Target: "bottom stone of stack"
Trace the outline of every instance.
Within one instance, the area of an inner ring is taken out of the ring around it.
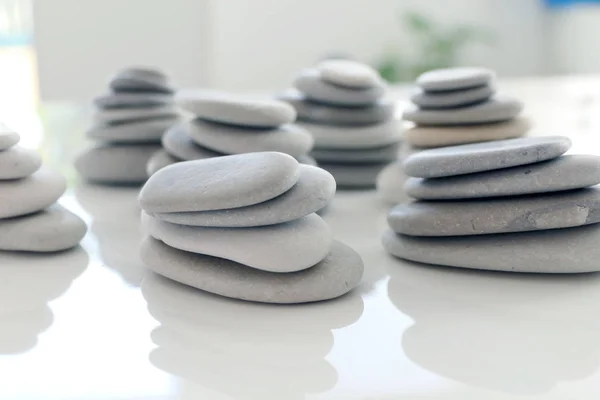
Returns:
[[[168,278],[193,287],[222,296],[257,302],[290,304],[320,301],[336,298],[348,292],[358,285],[362,277],[364,267],[361,257],[353,250],[340,242],[334,241],[331,251],[323,260],[312,267],[301,271],[288,273],[277,273],[258,270],[229,260],[184,251],[173,248],[158,240],[148,237],[143,242],[141,248],[141,257],[149,269]]]
[[[383,245],[388,252],[397,257],[422,263],[485,270],[534,273],[583,273],[600,271],[600,265],[597,261],[600,257],[600,223],[580,227],[527,232],[453,237],[420,237],[397,234],[391,230],[386,231],[383,237]]]
[[[345,189],[375,188],[378,175],[382,169],[386,167],[388,163],[353,164],[326,163],[319,163],[319,166],[329,172],[335,178],[338,188]]]

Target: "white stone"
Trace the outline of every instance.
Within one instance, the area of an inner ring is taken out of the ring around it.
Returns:
[[[87,137],[91,139],[105,142],[118,143],[159,143],[166,130],[178,122],[178,118],[168,118],[162,118],[137,121],[131,121],[127,123],[110,125],[111,124],[102,124],[96,125],[87,131]]]
[[[460,67],[456,68],[438,69],[426,72],[421,75],[417,78],[417,85],[427,91],[445,91],[466,89],[489,84],[495,77],[494,72],[486,68],[474,67]]]
[[[442,108],[454,108],[467,106],[482,102],[487,100],[494,95],[495,89],[490,85],[485,85],[467,89],[454,91],[436,92],[427,92],[420,89],[413,92],[410,99],[415,105],[425,109],[429,108],[433,109]]]
[[[173,126],[166,132],[162,139],[162,145],[169,154],[181,160],[187,161],[211,158],[225,155],[225,154],[213,151],[197,144],[191,138],[188,133],[187,124],[181,124],[181,123]]]
[[[0,151],[5,150],[17,144],[20,139],[20,135],[16,132],[12,130],[4,125],[0,123]]]
[[[124,108],[118,109],[99,109],[93,114],[94,123],[98,125],[109,124],[120,124],[135,121],[142,121],[156,119],[174,118],[178,116],[177,109],[172,105],[162,105],[164,106],[150,107]]]
[[[35,151],[18,146],[14,146],[6,150],[0,151],[0,180],[25,178],[32,174],[40,168],[42,163],[41,158]]]
[[[376,70],[365,64],[350,60],[326,60],[318,64],[317,68],[321,74],[322,79],[326,82],[344,87],[359,89],[363,89],[372,87],[381,84],[381,79]]]
[[[94,105],[99,108],[109,109],[110,108],[124,108],[152,106],[156,106],[169,104],[173,101],[173,97],[167,94],[139,92],[137,93],[115,92],[117,93],[107,93],[99,96],[94,99]]]

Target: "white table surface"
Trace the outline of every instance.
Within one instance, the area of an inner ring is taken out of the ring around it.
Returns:
[[[273,306],[233,301],[197,291],[145,272],[138,256],[138,244],[141,238],[136,190],[76,185],[61,202],[84,217],[91,228],[80,249],[47,257],[0,254],[0,399],[248,399],[275,400],[299,399],[516,400],[596,400],[600,395],[600,274],[569,276],[544,276],[468,271],[406,263],[386,255],[380,244],[386,210],[374,192],[338,192],[326,217],[336,238],[354,247],[365,260],[365,278],[358,289],[336,301],[300,306]],[[526,111],[536,119],[538,133],[563,133],[574,137],[575,149],[600,154],[596,138],[600,133],[600,80],[591,78],[542,79],[505,82],[502,87],[526,100]]]

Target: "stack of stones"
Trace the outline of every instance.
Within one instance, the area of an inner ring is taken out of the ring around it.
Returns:
[[[410,99],[412,104],[404,111],[403,118],[415,124],[404,132],[405,149],[404,154],[409,155],[422,149],[513,138],[524,136],[531,127],[531,123],[527,118],[519,117],[524,105],[517,99],[497,94],[494,82],[495,76],[494,72],[484,68],[452,68],[431,71],[423,74],[417,79],[417,87]],[[382,197],[388,202],[395,203],[402,201],[404,195],[396,190],[398,181],[406,179],[401,166],[403,156],[399,161],[389,166],[378,178],[378,188]]]
[[[176,101],[180,108],[193,115],[193,119],[182,122],[171,127],[162,138],[163,149],[155,154],[148,164],[147,171],[150,176],[163,167],[177,162],[204,159],[222,156],[252,152],[273,151],[285,153],[303,163],[315,165],[314,160],[308,156],[313,144],[312,136],[305,130],[294,124],[296,113],[292,107],[281,101],[260,99],[214,91],[200,90],[185,90],[177,94]]]
[[[375,70],[366,65],[347,60],[325,60],[313,68],[302,71],[294,82],[294,88],[283,93],[280,98],[294,106],[297,112],[300,125],[312,133],[315,140],[315,147],[312,154],[320,166],[330,172],[335,178],[339,188],[352,188],[374,187],[377,176],[381,169],[389,163],[396,160],[400,144],[401,128],[400,121],[394,118],[395,110],[395,102],[385,97],[387,89],[386,85]]]
[[[129,68],[117,72],[110,82],[110,92],[95,99],[94,103],[97,108],[94,117],[94,125],[87,133],[87,137],[98,142],[79,156],[75,163],[78,172],[87,181],[106,184],[125,184],[134,185],[143,183],[147,180],[146,166],[149,159],[160,147],[161,138],[165,131],[177,121],[178,113],[173,103],[173,89],[164,74],[156,70],[136,68]]]
[[[66,181],[61,175],[42,166],[41,158],[36,152],[17,146],[20,139],[19,134],[4,127],[0,127],[0,251],[54,252],[68,249],[76,246],[86,233],[86,225],[80,218],[56,203],[66,189]]]
[[[550,136],[513,139],[426,150],[409,157],[404,164],[406,173],[411,176],[405,184],[406,193],[420,201],[396,206],[389,214],[388,221],[391,228],[384,236],[383,243],[388,252],[398,257],[420,262],[466,268],[521,272],[556,273],[574,273],[600,270],[597,260],[600,255],[600,187],[591,187],[600,183],[600,157],[588,155],[563,155],[572,145],[567,137]]]
[[[324,300],[338,297],[357,286],[363,274],[363,264],[359,255],[352,249],[333,239],[329,227],[315,212],[327,205],[335,193],[335,181],[329,173],[317,167],[300,164],[289,155],[273,152],[263,152],[228,156],[178,163],[164,168],[150,177],[140,194],[143,226],[149,236],[142,245],[141,256],[145,264],[153,271],[178,282],[224,296],[251,301],[273,303],[300,303]]]

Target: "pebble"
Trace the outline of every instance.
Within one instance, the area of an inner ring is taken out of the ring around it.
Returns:
[[[76,246],[86,233],[87,228],[84,222],[77,216],[59,205],[55,204],[43,211],[20,217],[2,220],[0,224],[0,250],[9,251],[52,252],[65,250]]]
[[[173,105],[162,105],[164,106],[131,108],[111,109],[98,109],[94,114],[94,121],[96,125],[109,124],[116,124],[134,121],[143,121],[156,119],[173,118],[177,117],[178,113],[176,109]]]
[[[335,106],[314,102],[309,100],[301,93],[296,89],[289,89],[279,96],[279,99],[290,104],[295,108],[299,120],[335,125],[368,125],[381,123],[391,119],[394,115],[396,107],[395,102],[388,98],[379,99],[371,105],[360,107],[343,107]]]
[[[0,181],[0,219],[20,216],[36,212],[44,209],[57,201],[66,190],[66,180],[59,174],[46,168],[42,167],[30,176],[22,179],[6,181]]]
[[[179,121],[175,118],[161,118],[139,121],[135,121],[122,124],[102,124],[96,125],[87,131],[87,137],[94,140],[98,140],[113,143],[156,143],[160,141],[165,131]]]
[[[381,81],[375,86],[364,89],[350,89],[328,83],[323,80],[320,72],[316,69],[304,69],[294,81],[294,87],[304,94],[308,99],[324,103],[345,106],[365,106],[370,105],[376,102],[381,98],[385,96],[386,88],[385,84]]]
[[[299,165],[295,159],[286,154],[270,152],[262,152],[212,158],[210,159],[182,162],[164,168],[152,176],[141,190],[139,200],[143,209],[151,213],[220,210],[248,206],[266,201],[287,192],[299,179]]]
[[[3,124],[0,124],[0,151],[5,150],[17,144],[20,140],[20,136],[18,133],[11,130]]]
[[[211,158],[225,155],[222,153],[216,152],[199,145],[194,142],[187,132],[189,131],[187,122],[183,124],[179,123],[171,127],[164,135],[162,139],[162,144],[166,151],[175,157],[185,161]]]
[[[494,72],[486,68],[474,67],[460,67],[456,68],[439,69],[426,72],[419,76],[416,82],[423,90],[432,92],[443,91],[462,90],[480,86],[487,85],[495,78]]]
[[[171,104],[173,99],[171,95],[156,93],[146,93],[142,92],[134,93],[118,92],[116,93],[107,93],[99,96],[94,99],[93,102],[95,106],[101,109],[124,108],[134,108],[158,106]]]
[[[513,138],[524,136],[532,128],[532,123],[530,119],[523,117],[519,117],[509,121],[484,124],[456,126],[415,126],[408,129],[404,132],[403,139],[412,146],[424,148],[439,147],[455,145]]]
[[[205,256],[174,249],[155,239],[148,238],[142,243],[141,258],[151,270],[173,280],[205,291],[228,297],[250,301],[287,304],[304,303],[326,300],[338,297],[350,291],[358,285],[363,275],[364,265],[359,255],[353,250],[340,242],[334,241],[331,251],[326,258],[313,267],[302,271],[283,274],[266,272],[244,266],[228,260]]]
[[[415,177],[428,178],[435,178],[468,174],[530,164],[553,159],[563,155],[571,146],[571,140],[563,136],[545,136],[514,139],[447,147],[422,151],[411,156],[404,162],[404,168],[407,175]]]
[[[226,210],[174,213],[161,213],[153,215],[158,219],[177,224],[210,227],[250,227],[277,224],[295,220],[316,212],[326,206],[333,197],[336,190],[336,183],[332,175],[320,168],[304,165],[300,165],[300,177],[297,182],[290,190],[279,196],[264,202],[244,207]]]
[[[488,123],[506,121],[517,117],[521,112],[523,108],[523,102],[514,98],[503,96],[496,96],[485,102],[468,107],[452,109],[425,110],[411,104],[404,110],[403,117],[405,120],[413,122],[420,125],[430,125],[434,126]]]
[[[184,161],[174,157],[164,150],[157,150],[151,157],[148,161],[146,168],[147,175],[151,176],[159,170],[169,165],[179,162]]]
[[[296,118],[296,111],[288,104],[277,100],[253,98],[223,92],[204,90],[183,90],[176,95],[176,103],[183,109],[198,117],[219,123],[251,127],[275,127],[294,122]]]
[[[423,263],[477,269],[516,272],[545,273],[576,273],[595,272],[600,270],[600,265],[597,261],[600,257],[600,223],[581,227],[517,233],[508,233],[493,235],[478,235],[466,237],[418,237],[396,234],[391,230],[386,231],[383,238],[383,244],[386,250],[394,256]]]
[[[273,129],[253,130],[248,133],[248,129],[205,121],[198,119],[182,123],[182,127],[197,144],[215,151],[228,154],[236,154],[265,151],[281,152],[296,157],[306,154],[311,150],[314,142],[312,135],[304,129],[293,124],[285,124]]]
[[[243,228],[211,228],[179,225],[166,222],[156,219],[143,212],[142,217],[142,225],[148,234],[174,248],[195,253],[231,260],[249,267],[265,271],[283,273],[293,272],[310,268],[325,258],[329,252],[332,244],[332,235],[328,225],[323,219],[316,214],[312,214],[292,222],[267,226]]]
[[[361,164],[391,162],[397,159],[401,145],[399,142],[382,147],[366,149],[347,150],[329,149],[313,149],[311,153],[313,156],[321,162]]]
[[[314,138],[314,147],[324,149],[368,149],[377,148],[393,144],[399,142],[402,136],[402,122],[397,119],[393,119],[381,124],[369,126],[330,126],[305,122],[299,122],[296,124],[310,132]]]
[[[338,187],[347,188],[367,188],[374,187],[376,183],[378,175],[387,164],[388,163],[360,164],[347,164],[319,163],[319,166],[332,174],[336,181]]]
[[[399,205],[392,210],[388,216],[388,223],[394,232],[414,236],[458,236],[530,231],[574,227],[600,222],[600,186],[580,190],[532,196],[522,196],[509,199],[491,199],[454,202],[417,202]]]
[[[381,79],[377,71],[365,64],[350,60],[325,60],[318,64],[317,69],[320,73],[323,80],[328,83],[344,87],[355,89],[367,89],[381,84]]]
[[[490,85],[485,85],[463,90],[440,92],[428,92],[418,89],[411,94],[410,101],[419,107],[424,109],[455,108],[473,105],[487,100],[495,94],[495,89]]]
[[[510,168],[452,177],[433,179],[411,178],[407,180],[405,187],[406,193],[414,198],[432,200],[478,198],[488,197],[507,196],[552,192],[577,189],[595,185],[600,183],[600,157],[584,155],[567,155],[549,161]]]
[[[18,179],[28,177],[40,168],[42,163],[41,157],[35,151],[24,148],[20,146],[14,146],[6,150],[0,151],[0,180],[13,179]]]
[[[135,67],[133,68],[128,68],[118,71],[111,80],[109,86],[116,92],[155,92],[168,94],[172,94],[174,90],[168,83],[167,78],[163,73],[155,69]]]

